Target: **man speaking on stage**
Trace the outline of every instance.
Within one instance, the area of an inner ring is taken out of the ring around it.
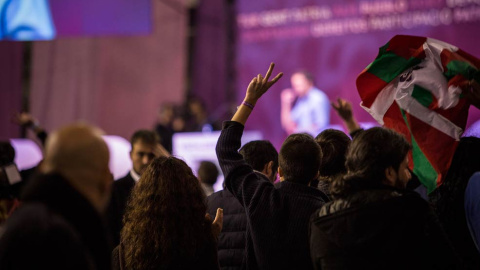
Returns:
[[[296,133],[308,133],[315,136],[324,129],[329,123],[330,102],[326,94],[314,86],[313,76],[308,71],[296,71],[291,77],[291,88],[283,90],[281,94],[281,121],[283,129],[289,134]]]

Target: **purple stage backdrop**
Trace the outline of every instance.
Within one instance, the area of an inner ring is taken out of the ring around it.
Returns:
[[[480,2],[464,0],[372,0],[368,1],[336,0],[321,1],[301,0],[266,0],[257,2],[245,1],[238,1],[238,59],[237,98],[239,102],[243,99],[246,87],[254,75],[265,72],[270,62],[276,62],[276,72],[283,71],[285,75],[262,99],[257,105],[247,126],[248,129],[256,129],[264,132],[265,138],[269,139],[278,147],[287,135],[281,128],[280,119],[280,93],[282,89],[290,87],[290,74],[299,69],[306,69],[311,71],[315,77],[316,85],[326,93],[331,100],[341,97],[350,100],[354,105],[354,112],[360,122],[375,122],[359,105],[360,101],[355,84],[357,76],[376,56],[379,48],[389,41],[394,35],[400,34],[424,36],[441,40],[457,46],[473,55],[480,57],[480,50],[478,33],[480,29]],[[467,127],[480,118],[480,112],[472,106]],[[341,124],[340,120],[332,109],[331,114],[331,124]]]

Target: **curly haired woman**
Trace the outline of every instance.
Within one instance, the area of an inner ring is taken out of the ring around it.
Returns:
[[[212,225],[210,218],[205,216],[207,207],[204,193],[198,180],[185,162],[174,157],[158,157],[150,164],[134,188],[124,217],[124,226],[121,232],[121,244],[114,249],[112,256],[114,269],[218,269],[216,242],[215,238],[221,229],[222,209],[217,210],[217,218]]]

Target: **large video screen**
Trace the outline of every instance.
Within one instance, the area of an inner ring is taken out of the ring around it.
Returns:
[[[149,34],[151,30],[151,0],[145,0],[84,0],[80,1],[76,0],[0,0],[0,39],[25,41],[30,40],[47,40],[55,38],[89,36],[143,35]]]

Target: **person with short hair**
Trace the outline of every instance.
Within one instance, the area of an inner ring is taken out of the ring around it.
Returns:
[[[122,222],[123,216],[125,212],[127,202],[133,188],[138,181],[145,170],[155,157],[165,155],[169,155],[167,151],[160,145],[160,139],[156,132],[148,130],[137,130],[132,136],[130,141],[131,145],[130,158],[132,162],[132,168],[125,176],[115,181],[112,188],[112,198],[107,213],[108,224],[112,235],[113,244],[118,246],[121,228],[123,227]]]
[[[214,193],[207,198],[208,202],[208,212],[211,216],[215,216],[216,209],[222,208],[224,215],[224,225],[218,241],[218,256],[221,269],[241,269],[244,256],[245,256],[246,238],[247,219],[244,208],[228,189],[224,186],[223,190]],[[273,183],[277,177],[278,161],[278,153],[274,146],[268,140],[257,140],[246,143],[239,151],[246,163],[252,167],[257,175]]]
[[[250,82],[244,100],[231,120],[224,122],[222,131],[216,146],[216,151],[220,166],[225,176],[225,184],[227,188],[244,207],[247,217],[247,228],[245,264],[245,269],[313,269],[312,262],[309,256],[308,233],[308,222],[311,214],[325,203],[319,190],[308,186],[311,181],[317,179],[320,160],[320,148],[311,136],[304,134],[293,134],[286,139],[280,150],[278,171],[281,182],[280,186],[276,187],[264,177],[258,175],[245,161],[237,151],[240,147],[244,126],[259,98],[282,76],[282,72],[269,82],[274,64],[272,63],[265,77],[259,75]]]
[[[411,176],[408,167],[408,153],[411,147],[404,137],[392,130],[377,127],[362,131],[352,142],[346,156],[347,174],[333,182],[331,190],[335,200],[326,204],[312,215],[310,227],[310,245],[311,255],[315,268],[324,270],[333,269],[457,269],[458,261],[430,205],[416,193],[405,190]]]
[[[45,151],[45,157],[40,169],[42,174],[31,180],[24,190],[21,198],[23,203],[6,222],[5,229],[0,239],[0,269],[110,269],[110,249],[107,239],[107,235],[103,221],[103,215],[110,199],[110,190],[113,179],[109,169],[109,149],[101,137],[102,133],[99,129],[83,124],[77,124],[62,128],[55,132],[48,138]]]
[[[219,173],[217,166],[213,162],[209,161],[201,161],[200,164],[198,171],[198,178],[201,183],[201,184],[206,196],[208,196],[215,192],[214,191],[213,185],[216,183]]]
[[[272,183],[276,180],[278,167],[278,152],[269,140],[256,140],[247,143],[242,147],[240,148],[239,152],[243,157],[246,163],[250,165],[256,171],[264,174]]]

